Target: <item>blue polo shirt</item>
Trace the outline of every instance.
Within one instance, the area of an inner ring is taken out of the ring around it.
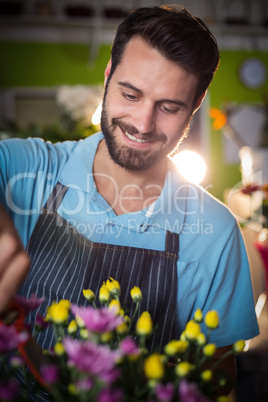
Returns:
[[[180,248],[177,266],[178,279],[177,290],[176,328],[179,335],[198,307],[205,313],[210,310],[217,310],[220,318],[220,327],[212,333],[210,340],[216,343],[218,347],[229,345],[240,339],[250,339],[258,334],[258,327],[255,314],[250,272],[243,240],[236,220],[227,208],[201,188],[185,181],[179,174],[174,164],[169,160],[165,183],[159,199],[140,211],[117,216],[112,208],[98,192],[93,177],[93,163],[98,144],[104,138],[101,132],[77,142],[71,141],[54,144],[46,143],[41,139],[11,139],[0,142],[0,201],[7,209],[13,220],[23,242],[26,247],[40,212],[53,188],[58,181],[69,188],[57,212],[63,217],[84,236],[94,242],[123,245],[149,249],[164,250],[166,230],[178,233],[180,237]],[[128,196],[121,193],[114,180],[107,176],[114,188],[115,194]]]

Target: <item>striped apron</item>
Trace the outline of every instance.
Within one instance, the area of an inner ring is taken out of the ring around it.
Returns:
[[[157,329],[152,337],[148,346],[151,349],[161,349],[173,336],[177,290],[177,262],[179,250],[179,235],[168,231],[166,233],[165,251],[161,251],[100,243],[94,243],[80,235],[77,230],[58,214],[57,210],[69,188],[59,183],[54,188],[42,210],[27,246],[27,250],[31,258],[32,265],[28,276],[18,292],[25,297],[29,297],[34,293],[39,297],[46,297],[45,301],[38,310],[41,315],[45,315],[47,307],[53,302],[62,299],[68,299],[73,303],[81,306],[87,303],[82,293],[82,289],[91,289],[98,297],[98,292],[104,281],[111,277],[119,282],[121,287],[121,293],[120,302],[130,316],[134,313],[135,305],[130,296],[130,290],[135,286],[140,287],[143,297],[139,307],[139,314],[148,310]],[[54,343],[52,329],[50,328],[38,334],[37,341],[43,348],[50,348]],[[38,311],[33,311],[28,318],[33,326]]]

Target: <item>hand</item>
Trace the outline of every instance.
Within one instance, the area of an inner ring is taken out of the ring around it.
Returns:
[[[0,315],[7,308],[9,303],[12,299],[17,289],[27,275],[30,265],[30,260],[24,249],[18,234],[12,221],[3,206],[0,205]]]

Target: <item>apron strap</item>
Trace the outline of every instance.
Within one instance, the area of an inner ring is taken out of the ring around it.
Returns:
[[[58,182],[53,189],[44,207],[43,208],[51,211],[56,212],[64,197],[68,189],[68,187]]]
[[[165,249],[165,253],[166,252],[177,255],[178,257],[179,251],[179,234],[174,232],[166,231]]]

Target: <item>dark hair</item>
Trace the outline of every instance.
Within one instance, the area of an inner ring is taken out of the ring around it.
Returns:
[[[206,91],[217,69],[219,62],[219,53],[216,40],[204,22],[200,19],[192,15],[186,8],[176,5],[168,6],[141,8],[131,11],[118,27],[116,33],[113,44],[111,56],[112,62],[110,77],[122,59],[123,53],[128,42],[135,36],[139,36],[148,43],[151,47],[156,49],[167,59],[179,65],[199,77],[199,84],[194,102]]]

